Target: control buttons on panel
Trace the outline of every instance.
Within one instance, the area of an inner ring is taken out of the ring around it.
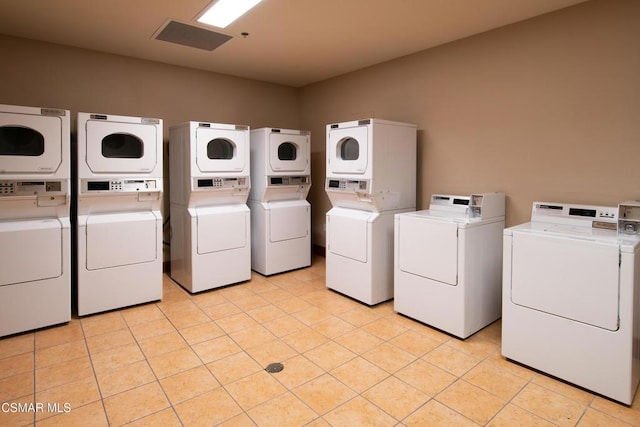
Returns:
[[[0,182],[0,195],[11,195],[15,193],[15,186],[14,182],[4,181],[5,182]]]

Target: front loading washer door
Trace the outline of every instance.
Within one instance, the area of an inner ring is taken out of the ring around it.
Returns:
[[[63,156],[68,154],[64,151],[62,130],[63,132],[62,120],[69,120],[68,116],[49,116],[13,113],[0,111],[0,171],[4,174],[16,173],[23,174],[51,174],[59,170],[63,162]]]
[[[556,235],[549,235],[514,232],[512,240],[512,254],[510,298],[513,303],[531,309],[612,331],[618,330],[619,306],[619,248],[617,242],[601,242],[578,238],[560,237]]]
[[[202,207],[196,208],[197,224],[197,251],[198,255],[242,248],[246,247],[250,242],[250,212],[248,207],[242,203],[237,205],[211,207]]]
[[[458,224],[452,222],[426,219],[407,214],[399,214],[398,240],[399,244],[398,255],[399,267],[401,271],[419,276],[449,285],[455,286],[458,282]]]
[[[309,135],[278,133],[273,132],[269,134],[269,164],[273,173],[286,172],[294,172],[300,174],[309,174]]]
[[[36,220],[6,221],[0,222],[0,286],[29,282],[60,277],[63,273],[62,267],[63,263],[63,227],[58,219],[38,219]]]
[[[349,128],[337,128],[329,130],[327,153],[327,174],[345,174],[362,175],[366,173],[368,165],[369,142],[369,130],[368,126],[358,126]]]
[[[247,147],[249,134],[247,130],[238,129],[238,130],[219,129],[206,127],[198,127],[196,130],[196,145],[195,149],[196,163],[199,172],[204,173],[231,172],[242,172],[248,164],[249,151]]]
[[[159,255],[158,227],[160,222],[154,213],[150,211],[90,215],[87,220],[86,229],[86,269],[91,270],[96,270],[156,261]]]
[[[269,241],[273,243],[282,241],[305,238],[309,235],[310,217],[310,205],[305,199],[298,201],[285,201],[269,202],[269,209],[267,210],[269,225]]]
[[[84,141],[86,153],[86,161],[88,166],[93,173],[116,173],[149,174],[156,172],[159,162],[159,157],[162,150],[160,133],[161,129],[157,123],[137,123],[110,121],[98,119],[90,119],[85,122],[86,130],[86,140]]]

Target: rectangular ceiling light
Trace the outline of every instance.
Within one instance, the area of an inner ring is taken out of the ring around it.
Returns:
[[[234,21],[252,8],[262,0],[218,0],[203,13],[196,21],[221,28],[225,28]]]

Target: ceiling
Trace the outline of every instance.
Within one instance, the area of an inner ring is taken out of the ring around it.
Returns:
[[[208,4],[210,0],[110,0],[99,2],[88,0],[7,0],[0,2],[0,33],[8,35],[72,46],[298,87],[356,70],[585,1],[581,0],[265,0],[224,30],[200,25],[194,20]],[[170,19],[206,28],[234,37],[213,51],[204,50],[154,39],[154,34]]]

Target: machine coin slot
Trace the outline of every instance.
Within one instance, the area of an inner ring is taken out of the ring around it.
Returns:
[[[87,190],[90,191],[107,191],[110,189],[109,182],[107,181],[91,181],[87,183]]]
[[[213,187],[213,180],[211,179],[198,179],[198,187]]]
[[[46,191],[49,192],[57,192],[61,191],[61,182],[57,181],[53,181],[55,182],[47,182],[46,185]]]

